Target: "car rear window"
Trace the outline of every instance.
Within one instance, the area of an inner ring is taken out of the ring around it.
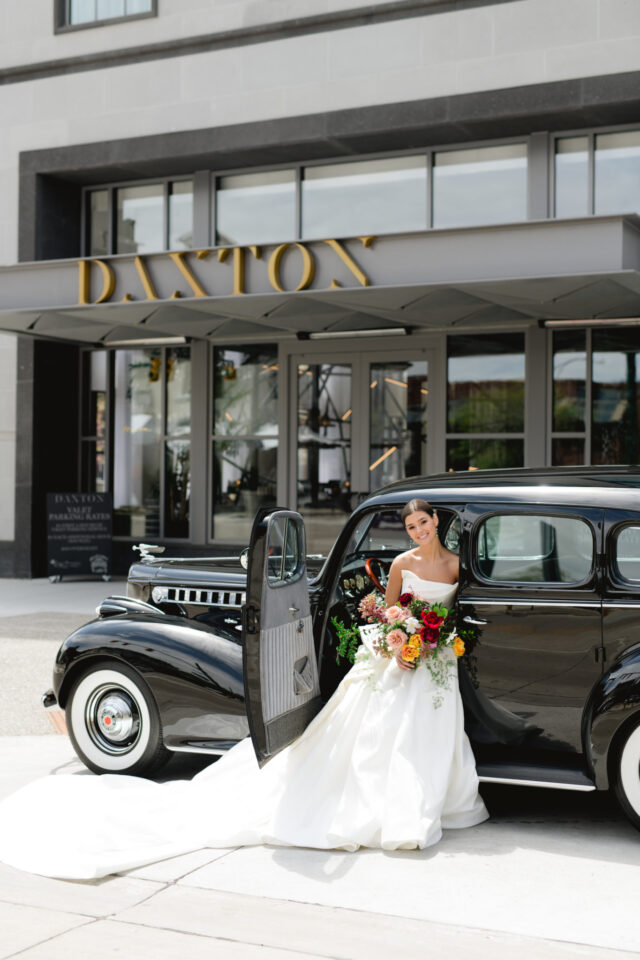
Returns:
[[[640,526],[628,526],[619,531],[615,543],[615,561],[619,575],[628,581],[640,581]]]
[[[485,579],[502,582],[571,583],[583,581],[590,573],[593,563],[594,542],[591,530],[587,523],[577,518],[519,514],[492,515],[480,523],[476,542],[476,561],[478,570]]]

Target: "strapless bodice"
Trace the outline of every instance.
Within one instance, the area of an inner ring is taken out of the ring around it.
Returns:
[[[446,606],[452,606],[459,584],[448,584],[443,582],[423,579],[410,570],[402,569],[402,590],[411,592],[419,599],[431,603],[442,603]]]

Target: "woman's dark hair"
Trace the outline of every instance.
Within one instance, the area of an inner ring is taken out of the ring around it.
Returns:
[[[400,516],[403,525],[405,525],[406,518],[411,514],[417,512],[424,512],[433,517],[435,513],[435,509],[426,501],[421,499],[413,499],[407,503],[402,510]]]

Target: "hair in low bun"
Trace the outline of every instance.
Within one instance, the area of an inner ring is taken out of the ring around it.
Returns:
[[[403,525],[405,525],[406,519],[410,514],[417,512],[424,512],[433,517],[435,513],[433,506],[426,501],[421,499],[412,499],[403,508],[400,515]]]

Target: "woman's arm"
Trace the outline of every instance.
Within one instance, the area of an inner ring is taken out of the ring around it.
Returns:
[[[385,593],[385,601],[388,606],[395,604],[400,596],[402,584],[402,570],[399,562],[400,556],[394,559],[390,568],[389,577]]]

